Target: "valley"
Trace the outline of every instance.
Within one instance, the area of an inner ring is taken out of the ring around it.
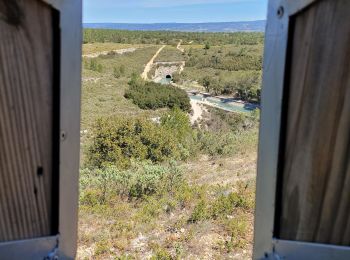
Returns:
[[[124,32],[117,36],[114,31],[89,30],[84,37],[83,54],[81,141],[81,169],[78,259],[251,259],[253,226],[256,159],[258,132],[263,39],[259,33],[216,34],[171,33],[160,32],[146,36],[141,32]]]

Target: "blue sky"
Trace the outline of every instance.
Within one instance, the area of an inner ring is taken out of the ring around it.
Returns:
[[[208,22],[243,21],[262,20],[266,19],[267,7],[267,0],[83,0],[83,19],[85,23],[152,23],[175,22]]]

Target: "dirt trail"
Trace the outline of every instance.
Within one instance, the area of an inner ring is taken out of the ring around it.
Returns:
[[[148,74],[151,69],[154,62],[154,61],[159,54],[166,46],[167,45],[163,45],[163,46],[159,48],[159,49],[151,59],[146,65],[144,70],[142,74],[141,73],[141,78],[145,80],[148,80]]]
[[[184,51],[183,47],[182,49],[181,46],[181,45],[183,41],[181,40],[180,40],[177,46],[177,49],[183,53]]]
[[[181,64],[180,68],[179,69],[179,74],[181,74],[182,73],[184,69],[186,64],[184,60]]]
[[[102,55],[106,55],[110,53],[118,54],[121,55],[125,53],[128,53],[133,52],[137,50],[137,48],[127,48],[125,49],[118,49],[109,51],[105,51],[89,54],[82,55],[82,57],[91,58],[96,58]]]
[[[191,118],[191,122],[193,125],[196,121],[198,122],[201,118],[202,120],[203,109],[198,101],[194,100],[191,100],[191,104],[193,112],[193,115],[192,113],[190,120]]]
[[[183,41],[184,40],[180,40],[177,46],[177,48],[180,52],[184,53],[185,49],[184,51],[184,48],[181,47],[181,45]],[[184,61],[180,63],[182,64],[181,65],[179,69],[179,74],[181,74],[184,69],[185,65],[185,61]]]

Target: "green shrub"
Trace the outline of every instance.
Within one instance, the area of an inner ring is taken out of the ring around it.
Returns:
[[[143,164],[142,168],[137,168],[133,170],[129,171],[131,176],[130,175],[129,182],[130,182],[129,195],[131,197],[141,198],[142,196],[155,194],[161,187],[162,181],[167,182],[164,180],[167,169],[161,166],[147,164]]]
[[[92,59],[85,60],[84,67],[87,69],[98,72],[102,73],[101,72],[103,71],[103,67],[102,64],[98,63],[97,59],[96,58],[92,58]]]
[[[115,165],[120,168],[128,168],[131,164],[131,160],[149,160],[153,162],[161,162],[171,158],[177,159],[181,157],[178,147],[179,146],[175,136],[164,128],[148,120],[142,119],[113,117],[113,118],[102,118],[98,120],[93,133],[94,138],[88,153],[88,166],[93,167],[102,168],[109,165]]]
[[[239,152],[243,153],[247,152],[251,152],[256,149],[257,139],[257,128],[259,120],[259,112],[255,111],[250,114],[246,115],[238,113],[228,113],[216,108],[208,108],[209,114],[206,119],[200,123],[205,126],[205,130],[201,130],[197,131],[196,139],[201,151],[211,156],[224,156],[234,154]]]
[[[121,77],[121,74],[118,68],[114,67],[113,72],[113,76],[118,79],[119,78]]]
[[[147,82],[137,78],[133,78],[129,83],[129,89],[125,93],[125,98],[132,99],[134,104],[138,105],[142,109],[156,109],[168,107],[169,108],[173,108],[177,107],[184,111],[189,112],[191,109],[190,100],[185,91],[176,87],[169,85],[164,85],[152,82]]]
[[[214,108],[208,108],[209,113],[208,118],[205,122],[208,130],[215,133],[222,131],[225,132],[234,132],[236,133],[256,127],[257,127],[259,120],[259,109],[253,110],[250,114],[236,113],[229,113],[220,109]]]
[[[159,31],[130,31],[124,30],[102,29],[84,29],[83,33],[84,43],[103,42],[125,43],[134,44],[166,44],[170,45],[172,44],[176,45],[179,39],[183,39],[183,45],[190,43],[188,42],[193,42],[193,44],[202,44],[209,43],[213,46],[215,45],[228,44],[251,45],[262,44],[264,40],[264,34],[257,32],[246,32],[224,33],[193,32],[181,32]]]
[[[95,248],[94,252],[94,256],[98,256],[106,254],[109,254],[111,252],[110,249],[113,246],[108,242],[110,241],[104,240],[97,242]]]
[[[213,197],[209,197],[202,195],[196,199],[192,196],[191,201],[198,201],[192,212],[187,222],[194,223],[199,222],[205,220],[213,220],[220,219],[226,223],[229,218],[227,217],[234,215],[238,212],[252,212],[254,208],[254,190],[246,183],[242,182],[238,182],[235,186],[236,186],[236,190],[232,192],[226,193],[225,190],[221,191],[220,193]],[[204,187],[202,187],[207,193],[209,191]],[[193,194],[193,188],[192,191]]]
[[[189,219],[189,222],[194,223],[210,218],[210,214],[209,213],[207,204],[205,200],[201,200],[195,207]]]
[[[249,209],[250,207],[249,200],[250,199],[245,197],[246,194],[242,195],[237,192],[232,192],[226,196],[224,195],[219,196],[213,203],[211,207],[211,217],[213,218],[217,218],[221,216],[226,217],[226,216],[234,213],[235,208]]]
[[[180,142],[184,142],[187,138],[192,136],[192,129],[189,116],[178,108],[175,108],[170,111],[165,113],[164,113],[160,119],[161,124],[164,128],[166,130],[172,133]]]
[[[171,163],[167,166],[155,165],[149,162],[144,162],[142,163],[134,163],[130,169],[126,170],[120,170],[113,166],[107,167],[104,170],[98,169],[93,170],[85,169],[81,171],[80,186],[81,190],[80,197],[80,204],[88,206],[93,206],[99,204],[104,204],[113,201],[113,197],[117,196],[131,198],[135,198],[139,199],[144,197],[162,193],[166,194],[168,193],[172,194],[177,190],[179,186],[183,185],[183,174],[182,172],[175,163]]]
[[[233,78],[226,79],[219,74],[214,76],[207,75],[200,78],[199,82],[205,87],[206,91],[217,95],[221,94],[232,95],[232,94],[237,96],[243,100],[247,101],[251,101],[260,102],[261,95],[260,90],[261,77],[260,72],[256,71],[252,71],[239,74]],[[213,68],[211,65],[207,68]]]
[[[225,246],[227,250],[228,253],[232,251],[234,249],[241,248],[245,248],[249,240],[249,236],[246,234],[249,234],[249,228],[251,224],[245,215],[239,215],[225,221],[224,226],[226,230],[230,235],[230,240],[226,241],[226,245]]]
[[[262,68],[262,57],[257,55],[245,55],[233,57],[231,56],[226,56],[206,55],[210,53],[206,48],[203,55],[196,54],[190,57],[186,65],[190,67],[203,68],[211,68],[223,70],[234,71],[247,70],[256,71],[260,71]]]
[[[211,156],[224,156],[233,154],[235,151],[235,134],[233,133],[227,132],[229,133],[221,132],[212,132],[207,131],[203,132],[199,132],[198,135],[198,139],[200,146],[201,151]]]
[[[172,257],[172,255],[165,249],[159,246],[155,249],[155,254],[149,259],[154,260],[174,260],[177,258]]]
[[[125,66],[123,65],[118,66],[120,67],[114,67],[113,70],[113,75],[115,78],[119,78],[125,74]]]

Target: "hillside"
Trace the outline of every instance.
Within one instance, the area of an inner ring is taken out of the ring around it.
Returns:
[[[254,104],[259,103],[263,45],[261,33],[216,33],[138,32],[94,29],[85,31],[83,49],[81,160],[78,259],[251,259],[254,210],[254,203],[258,118],[259,112]]]
[[[84,23],[84,28],[99,29],[107,29],[128,30],[151,31],[170,31],[193,32],[265,32],[265,27],[266,21],[262,20],[257,21],[227,22],[205,23],[159,23],[149,24],[115,23]]]

